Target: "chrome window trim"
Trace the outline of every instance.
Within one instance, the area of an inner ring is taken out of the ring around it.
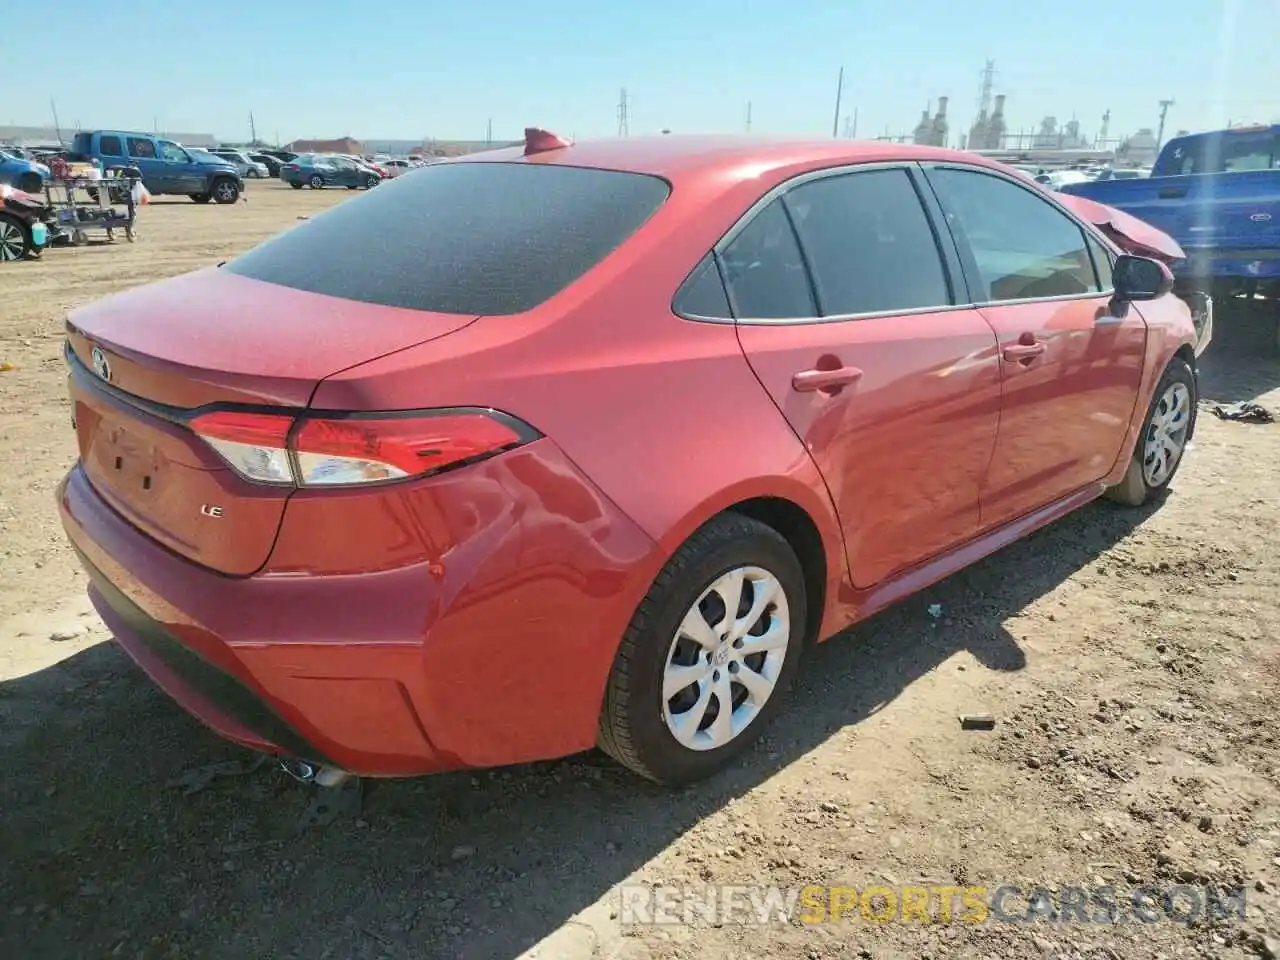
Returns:
[[[913,166],[927,177],[929,169],[946,168],[986,175],[1009,183],[1033,195],[1064,216],[1089,236],[1096,238],[1114,257],[1116,250],[1107,237],[1043,190],[1032,189],[1018,178],[987,166],[952,160],[936,161],[896,160],[847,163],[801,173],[772,187],[749,206],[709,250],[718,262],[724,251],[764,208],[790,191],[811,182],[861,172],[902,168],[910,174]],[[674,300],[705,257],[705,252],[695,263],[673,293],[671,309],[676,316],[693,322],[752,325],[802,325],[883,319],[993,307],[1090,300],[1114,296],[1114,288],[1086,293],[1006,300],[960,302],[932,307],[826,316],[809,316],[785,318],[711,317],[683,313],[675,309]],[[926,218],[933,219],[928,209],[922,205]],[[728,297],[728,283],[721,277]],[[940,260],[946,261],[939,250]]]

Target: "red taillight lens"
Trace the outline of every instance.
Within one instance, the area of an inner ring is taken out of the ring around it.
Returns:
[[[310,486],[350,485],[415,477],[490,456],[519,445],[537,436],[536,431],[505,415],[479,410],[447,410],[408,415],[358,415],[329,418],[221,411],[200,415],[191,426],[239,475],[256,482]]]

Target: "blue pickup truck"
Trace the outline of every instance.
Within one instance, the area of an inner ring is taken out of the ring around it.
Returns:
[[[1180,286],[1210,294],[1215,301],[1242,294],[1280,300],[1280,125],[1234,128],[1179,137],[1169,141],[1160,153],[1149,178],[1099,180],[1064,185],[1059,191],[1110,205],[1139,218],[1172,236],[1183,248],[1188,257],[1174,268]]]
[[[72,158],[89,161],[99,160],[104,170],[137,168],[148,191],[153,195],[185,195],[200,203],[235,204],[243,191],[243,181],[235,166],[228,161],[193,155],[177,143],[143,133],[116,131],[77,132],[69,152]]]

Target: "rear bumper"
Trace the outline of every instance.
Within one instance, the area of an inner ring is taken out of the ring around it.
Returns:
[[[173,554],[132,527],[102,500],[78,466],[62,481],[58,496],[63,524],[91,579],[90,596],[119,644],[168,695],[219,735],[257,750],[335,765],[362,775],[397,776],[546,759],[589,748],[594,742],[603,689],[621,633],[663,560],[653,542],[587,483],[546,438],[517,451],[420,484],[415,496],[434,511],[470,496],[480,508],[455,526],[476,528],[436,561],[377,569],[329,574],[297,569],[242,578],[226,577]],[[592,515],[575,519],[564,514],[571,500]],[[280,544],[292,536],[287,518]]]

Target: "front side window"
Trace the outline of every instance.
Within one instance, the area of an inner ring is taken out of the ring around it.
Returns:
[[[823,316],[840,316],[947,306],[953,302],[934,234],[909,174],[903,169],[883,169],[832,176],[806,183],[786,193],[786,202],[813,274],[819,305]]]
[[[958,243],[969,248],[982,286],[975,296],[980,303],[1092,294],[1100,290],[1082,230],[1072,219],[1030,190],[1005,179],[985,173],[948,168],[936,168],[928,172]]]
[[[186,162],[187,156],[184,150],[176,144],[169,142],[162,142],[161,147],[163,159],[174,162]]]
[[[736,317],[742,319],[815,318],[817,313],[807,272],[790,220],[781,199],[776,199],[756,214],[721,252],[721,265]]]
[[[1097,273],[1099,286],[1102,291],[1109,291],[1114,288],[1113,277],[1113,261],[1111,253],[1094,237],[1088,235],[1087,239]]]

